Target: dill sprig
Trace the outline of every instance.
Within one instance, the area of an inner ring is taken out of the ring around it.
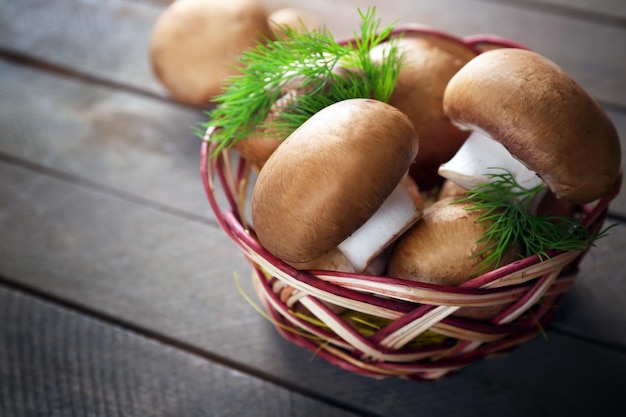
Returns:
[[[510,172],[504,170],[500,172],[487,174],[489,182],[477,186],[468,192],[466,197],[455,201],[455,203],[468,202],[467,210],[478,210],[482,212],[476,221],[488,222],[487,230],[477,243],[485,244],[483,249],[473,256],[485,256],[478,267],[477,275],[500,266],[504,255],[517,245],[520,251],[519,256],[523,258],[536,254],[542,260],[549,259],[549,251],[571,251],[584,250],[590,246],[598,239],[606,235],[608,228],[592,234],[576,218],[547,214],[534,216],[528,209],[545,187],[541,185],[528,189],[518,184]]]
[[[239,57],[240,73],[227,78],[223,94],[215,98],[216,107],[208,114],[210,121],[201,123],[197,133],[201,136],[208,127],[218,127],[210,139],[218,143],[216,152],[237,142],[263,126],[266,134],[285,137],[320,110],[335,102],[355,98],[372,98],[387,102],[395,87],[402,62],[402,57],[394,40],[380,63],[373,61],[369,52],[371,48],[387,40],[391,34],[393,25],[380,30],[380,19],[375,18],[375,8],[371,7],[365,13],[358,11],[362,21],[360,35],[355,33],[355,40],[344,44],[337,43],[332,34],[326,29],[314,30],[282,28],[284,39],[273,41],[267,40],[244,52]],[[292,80],[298,82],[298,93],[289,97],[269,126],[265,124],[266,117],[284,93],[284,87]]]

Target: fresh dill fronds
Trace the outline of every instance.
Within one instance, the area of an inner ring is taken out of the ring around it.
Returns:
[[[499,267],[505,254],[517,245],[520,249],[519,257],[523,258],[536,254],[542,260],[549,259],[548,251],[573,251],[584,250],[606,234],[607,229],[593,234],[575,218],[548,214],[542,215],[534,215],[529,212],[529,207],[543,190],[542,185],[527,189],[518,184],[510,172],[504,170],[500,172],[487,174],[489,182],[477,186],[468,192],[466,197],[455,201],[455,203],[468,202],[467,210],[478,210],[482,212],[476,221],[488,222],[487,230],[478,242],[486,246],[473,256],[485,256],[479,265],[477,274]]]
[[[263,126],[266,134],[285,137],[320,110],[339,101],[355,98],[372,98],[387,102],[396,84],[402,62],[402,56],[399,52],[395,41],[390,41],[390,47],[381,62],[374,62],[370,56],[370,49],[388,39],[392,32],[393,25],[380,30],[380,20],[375,17],[375,8],[371,7],[364,13],[358,10],[362,21],[360,34],[355,33],[355,40],[346,44],[339,44],[327,29],[316,30],[296,29],[288,27],[280,28],[284,33],[284,39],[273,41],[267,40],[242,53],[239,59],[240,73],[226,80],[224,92],[215,99],[216,107],[208,114],[210,121],[200,124],[199,135],[211,126],[216,128],[210,140],[218,143],[216,152],[246,138]],[[297,93],[289,95],[269,125],[264,124],[268,114],[285,93],[285,88],[295,81],[297,85]]]

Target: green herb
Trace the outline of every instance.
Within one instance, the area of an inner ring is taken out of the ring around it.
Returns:
[[[476,275],[500,266],[503,257],[515,244],[520,246],[520,257],[524,258],[536,254],[543,260],[549,258],[548,251],[574,251],[587,249],[596,240],[606,235],[607,229],[593,235],[576,218],[548,215],[534,215],[529,212],[529,207],[544,188],[541,184],[528,190],[519,185],[508,171],[502,170],[504,172],[486,174],[491,180],[487,183],[477,186],[468,192],[468,196],[454,202],[470,202],[466,209],[484,211],[476,220],[490,223],[487,230],[478,242],[487,245],[473,256],[485,256]]]
[[[402,57],[394,40],[380,63],[373,62],[369,52],[371,48],[387,40],[393,29],[393,25],[379,31],[380,20],[375,18],[375,8],[370,8],[364,13],[358,10],[362,21],[360,35],[355,33],[355,40],[346,44],[338,44],[328,30],[297,30],[287,27],[280,29],[286,34],[283,40],[267,41],[245,52],[240,56],[240,74],[230,77],[226,82],[224,92],[215,99],[217,107],[209,113],[210,121],[200,124],[199,136],[209,127],[218,127],[210,139],[218,143],[218,151],[248,137],[255,130],[265,127],[267,134],[285,137],[318,111],[335,102],[355,98],[372,98],[387,102],[396,84],[402,61]],[[265,124],[266,118],[272,108],[285,93],[285,86],[294,80],[298,83],[297,94],[287,96],[287,103],[280,104],[280,110],[269,126]]]

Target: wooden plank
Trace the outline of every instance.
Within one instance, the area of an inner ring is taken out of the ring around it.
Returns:
[[[3,133],[0,143],[0,152],[73,177],[77,181],[85,181],[111,188],[129,198],[140,198],[164,210],[179,210],[203,218],[213,217],[201,184],[199,169],[199,154],[201,142],[193,133],[192,126],[205,119],[203,114],[199,111],[132,94],[125,91],[70,78],[50,74],[4,61],[0,61],[3,82],[0,86],[0,94],[11,106],[0,106],[0,123]]]
[[[163,7],[148,3],[118,0],[101,3],[25,0],[4,5],[0,28],[0,48],[101,79],[146,90],[162,96],[163,90],[154,79],[148,64],[147,49],[151,28]],[[377,7],[385,25],[395,21],[424,23],[461,36],[477,33],[493,33],[518,40],[558,63],[600,101],[623,107],[626,103],[626,85],[620,81],[626,70],[626,61],[614,58],[625,54],[626,48],[622,40],[626,38],[626,28],[613,25],[603,25],[594,21],[553,14],[546,14],[534,9],[496,3],[458,0],[444,0],[436,2],[388,2]],[[339,2],[324,0],[314,2],[265,0],[266,7],[299,6],[309,11],[339,36],[350,36],[358,27],[357,7],[365,8],[371,3],[360,0]]]
[[[164,90],[152,75],[148,58],[148,42],[152,25],[162,8],[142,2],[109,1],[105,2],[20,0],[19,2],[4,2],[0,19],[0,49],[42,60],[47,64],[57,66],[61,69],[97,78],[108,82],[140,88],[157,95],[164,95]]]
[[[0,386],[0,416],[64,415],[191,416],[205,415],[271,417],[300,415],[305,416],[354,416],[354,414],[188,353],[177,350],[123,329],[64,309],[58,306],[0,286],[0,316],[4,324],[0,327],[0,372],[3,382]]]
[[[587,415],[592,410],[600,414],[625,407],[621,388],[626,382],[626,358],[623,341],[618,351],[562,335],[548,328],[548,342],[537,339],[515,351],[506,358],[484,361],[451,378],[434,383],[414,383],[397,379],[378,381],[352,375],[313,358],[312,354],[284,341],[264,318],[257,314],[238,293],[233,278],[233,270],[241,277],[244,291],[252,293],[247,277],[249,272],[242,257],[220,232],[208,226],[120,199],[98,191],[7,164],[0,164],[0,254],[0,276],[119,319],[138,329],[145,329],[239,363],[305,391],[331,398],[356,409],[382,416],[413,416],[417,409],[427,415],[440,416],[461,414],[470,416]],[[597,308],[620,302],[620,297],[602,299]],[[613,318],[612,327],[625,328],[622,314]],[[587,297],[573,305],[584,311],[586,303],[598,302]],[[622,233],[613,235],[619,248],[626,243]],[[585,337],[594,338],[594,329],[585,329]],[[614,276],[617,282],[625,282],[624,277]],[[611,256],[621,257],[619,250]],[[623,336],[617,331],[612,338]]]
[[[581,337],[588,337],[610,345],[626,347],[626,338],[622,336],[626,327],[626,322],[619,318],[624,315],[624,307],[626,303],[626,262],[624,258],[624,248],[626,244],[626,224],[620,223],[609,232],[610,235],[598,241],[597,246],[592,249],[581,265],[575,284],[566,295],[562,305],[552,323],[553,327]],[[607,225],[616,223],[608,220]]]
[[[576,12],[578,16],[582,17],[589,16],[613,20],[626,18],[626,4],[621,0],[474,0],[479,2],[492,1],[498,3],[508,2],[510,4],[529,8],[544,7],[543,11],[549,11],[565,13],[570,12]],[[276,0],[264,0],[267,10],[271,12],[285,6],[286,1]],[[171,0],[134,0],[132,1],[147,2],[163,6],[166,6],[172,2]],[[292,0],[288,6],[297,6],[306,10],[311,6],[305,1]]]
[[[517,3],[531,7],[540,6],[550,6],[549,10],[553,12],[570,13],[576,12],[581,18],[586,17],[594,17],[598,19],[608,20],[616,24],[624,24],[624,19],[626,19],[626,4],[621,0],[510,0],[511,3]]]

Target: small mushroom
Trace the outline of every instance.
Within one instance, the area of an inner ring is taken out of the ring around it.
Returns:
[[[418,142],[413,126],[404,114],[390,105],[371,99],[350,99],[333,104],[316,113],[291,134],[273,153],[260,171],[253,192],[251,204],[253,225],[260,243],[275,256],[288,263],[303,263],[317,258],[338,247],[358,272],[364,271],[371,262],[391,241],[414,223],[421,214],[400,182],[417,154]]]
[[[234,143],[233,148],[238,154],[250,162],[257,168],[261,168],[275,150],[285,138],[284,136],[275,130],[274,122],[280,115],[282,111],[292,104],[296,103],[299,96],[309,90],[313,87],[303,85],[301,77],[294,77],[284,83],[281,87],[280,96],[272,106],[263,123],[253,132],[247,137]]]
[[[440,167],[439,173],[469,189],[488,180],[484,175],[493,167],[510,170],[520,185],[543,183],[559,198],[576,203],[586,203],[602,197],[612,190],[619,174],[621,153],[619,139],[614,125],[602,109],[572,78],[554,63],[537,53],[520,49],[507,48],[492,50],[479,55],[463,67],[449,82],[444,95],[444,111],[455,125],[475,132],[452,159]]]
[[[462,284],[474,275],[487,254],[475,255],[486,248],[487,242],[479,242],[490,224],[486,221],[476,221],[482,212],[478,210],[467,210],[468,203],[453,203],[455,197],[450,197],[435,203],[424,211],[422,218],[416,223],[398,240],[390,259],[388,274],[393,277],[440,285],[455,286]],[[503,262],[508,263],[518,258],[514,249]]]
[[[271,36],[266,12],[257,0],[177,0],[165,9],[154,25],[150,38],[149,52],[152,67],[156,76],[173,98],[184,103],[197,106],[206,105],[222,92],[222,84],[227,77],[237,74],[238,58],[240,53]]]
[[[450,159],[464,142],[469,133],[454,126],[443,113],[443,99],[444,91],[449,80],[459,69],[477,55],[474,51],[458,40],[425,32],[407,33],[401,38],[395,40],[400,53],[403,53],[403,63],[395,89],[389,100],[390,104],[404,112],[412,122],[420,139],[420,150],[416,158],[416,163],[410,168],[410,174],[422,188],[427,189],[441,183],[442,179],[437,172],[440,164]],[[380,61],[393,43],[386,42],[373,48],[370,53],[375,63]]]
[[[490,224],[488,221],[476,221],[483,212],[479,210],[467,210],[468,203],[453,203],[455,197],[449,197],[435,203],[424,211],[422,218],[409,229],[398,241],[393,250],[388,267],[388,276],[419,282],[448,286],[459,286],[474,276],[479,269],[481,263],[489,253],[483,253],[489,242],[480,241]],[[494,315],[502,309],[504,305],[462,308],[455,314],[466,317],[483,318]],[[518,259],[518,248],[514,244],[505,253],[501,262],[505,264]]]
[[[450,180],[446,179],[443,184],[437,196],[437,201],[445,199],[449,197],[455,197],[458,199],[463,198],[466,194],[468,190],[455,182]]]

